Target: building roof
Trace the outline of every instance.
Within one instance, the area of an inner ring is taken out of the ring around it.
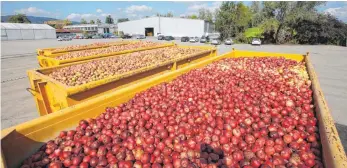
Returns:
[[[1,23],[1,29],[35,29],[39,30],[46,29],[50,29],[54,30],[54,28],[46,24],[33,24],[17,23]]]
[[[68,25],[63,27],[96,27],[99,25],[97,24],[77,24],[75,25]]]
[[[157,19],[161,18],[165,19],[178,20],[184,20],[199,21],[203,21],[207,22],[207,21],[199,19],[182,18],[180,17],[166,17],[152,16],[154,17],[149,17],[140,19],[125,21],[126,22],[117,23],[120,24],[130,22],[142,20],[151,19]]]
[[[117,27],[117,25],[115,24],[76,24],[74,25],[68,25],[64,26],[64,28],[68,28],[81,27]]]
[[[66,29],[56,29],[56,32],[59,33],[81,33],[84,31],[75,29],[70,30]]]

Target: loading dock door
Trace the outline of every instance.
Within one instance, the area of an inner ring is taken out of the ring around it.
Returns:
[[[150,28],[145,28],[145,36],[153,36],[154,34],[154,28],[152,27]]]

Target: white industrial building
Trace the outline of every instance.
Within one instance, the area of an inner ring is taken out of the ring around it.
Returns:
[[[76,25],[70,25],[62,27],[65,29],[72,30],[80,30],[85,31],[90,34],[100,34],[109,33],[113,33],[117,31],[117,25],[115,24],[80,24]]]
[[[125,34],[142,34],[148,36],[156,36],[160,34],[173,36],[175,37],[190,36],[196,36],[200,37],[203,35],[214,32],[213,28],[214,28],[213,24],[203,20],[193,19],[180,18],[168,17],[151,17],[142,19],[118,23],[118,32],[122,31]]]
[[[56,32],[54,28],[46,24],[34,24],[14,23],[1,23],[1,40],[26,40],[47,39],[55,39],[56,37]]]

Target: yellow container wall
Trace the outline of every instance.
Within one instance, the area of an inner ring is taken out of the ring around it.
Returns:
[[[99,97],[57,112],[33,120],[4,130],[2,130],[2,148],[3,156],[2,161],[9,167],[18,167],[23,160],[39,149],[40,146],[45,142],[56,137],[59,133],[59,131],[72,129],[78,124],[79,120],[91,117],[95,117],[105,111],[105,107],[116,106],[129,100],[137,93],[145,90],[153,86],[164,82],[168,82],[180,75],[186,73],[191,70],[202,67],[220,59],[233,57],[240,55],[236,49],[234,52],[206,59],[186,66],[178,70],[166,73],[162,75],[153,77],[152,79],[135,83],[125,88],[120,89],[115,92],[105,94]],[[319,122],[319,132],[321,136],[321,140],[323,147],[323,161],[326,168],[343,168],[347,167],[347,160],[333,120],[331,116],[318,82],[318,80],[309,58],[298,54],[278,54],[284,57],[300,61],[306,62],[308,72],[312,81],[312,87],[314,94],[314,99],[316,108],[316,112]],[[253,57],[258,57],[257,52],[247,52]],[[278,53],[268,53],[268,56],[272,56]],[[265,56],[264,53],[259,53],[259,56]]]
[[[101,45],[103,46],[88,47],[76,49],[65,50],[61,51],[52,51],[55,50],[57,48],[61,48],[59,47],[53,48],[49,48],[37,49],[37,55],[40,56],[50,56],[56,54],[66,53],[67,52],[78,51],[92,49],[102,48],[111,46],[116,45],[124,44],[132,42],[133,41],[125,41],[121,40],[123,41],[110,42],[109,44]]]
[[[166,47],[172,46],[176,45],[173,43],[164,43],[161,45],[151,47],[147,47],[135,49],[133,50],[128,50],[117,52],[106,54],[99,55],[95,55],[83,57],[75,58],[67,60],[59,60],[54,58],[58,56],[63,54],[56,54],[48,56],[43,56],[41,55],[37,56],[37,57],[40,67],[44,67],[43,68],[55,66],[67,64],[77,62],[85,61],[87,60],[100,58],[105,57],[114,56],[129,53],[140,51],[148,50]],[[128,43],[130,42],[126,43],[119,43],[118,45],[130,44]],[[98,48],[102,48],[104,47],[100,47]]]
[[[30,91],[34,97],[38,111],[41,116],[55,112],[65,108],[102,95],[127,87],[135,83],[147,80],[159,75],[185,67],[187,65],[216,56],[216,49],[213,47],[194,47],[205,49],[205,51],[195,54],[161,63],[162,64],[146,67],[128,72],[118,76],[113,76],[97,81],[90,82],[79,86],[69,87],[47,76],[50,73],[55,69],[73,65],[88,62],[88,61],[77,62],[53,67],[34,70],[29,70],[28,75],[31,87]],[[93,60],[101,60],[106,58],[99,58]]]

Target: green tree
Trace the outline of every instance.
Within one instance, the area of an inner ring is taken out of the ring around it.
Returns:
[[[129,21],[129,19],[127,18],[120,18],[116,21],[119,23]]]
[[[213,22],[213,15],[211,11],[204,8],[200,8],[202,9],[199,9],[198,14],[198,18],[204,20],[208,21],[209,22]]]
[[[193,19],[198,19],[198,16],[193,14],[194,15],[188,16],[188,18]]]
[[[326,44],[343,45],[345,42],[346,37],[347,39],[347,24],[344,23],[340,21],[333,16],[324,14],[319,14],[316,18],[312,19],[308,18],[303,18],[298,21],[294,28],[296,32],[295,39],[296,40],[301,44]]]
[[[31,23],[31,22],[27,17],[25,14],[18,14],[11,16],[8,21],[11,23]]]
[[[108,24],[113,24],[114,22],[113,17],[112,19],[111,15],[108,15],[105,20],[105,23]]]
[[[168,12],[165,16],[166,17],[173,17],[173,13],[172,12]]]
[[[289,33],[284,33],[289,30],[292,36],[294,32],[292,28],[296,23],[299,19],[313,17],[317,14],[315,6],[316,7],[326,2],[302,1],[267,1],[265,2],[264,3],[264,15],[267,19],[272,18],[276,19],[278,22],[278,26],[275,35],[275,39],[276,43],[281,43],[284,35],[285,36]]]
[[[263,20],[262,8],[261,3],[260,1],[253,1],[250,7],[250,9],[252,13],[252,25],[250,26],[254,27],[259,25]]]
[[[87,24],[87,21],[86,20],[82,18],[80,23],[83,24]]]
[[[229,2],[223,2],[220,8],[216,13],[216,20],[215,22],[216,30],[220,32],[221,34],[222,39],[228,38],[229,37],[242,36],[242,34],[249,26],[251,22],[252,15],[250,9],[241,2],[235,3],[236,2],[231,2],[227,1]]]
[[[64,21],[64,25],[72,25],[72,22],[70,20],[66,19]]]
[[[95,21],[94,20],[90,20],[90,24],[95,24]]]
[[[101,20],[99,19],[97,19],[96,22],[97,24],[101,24]]]

